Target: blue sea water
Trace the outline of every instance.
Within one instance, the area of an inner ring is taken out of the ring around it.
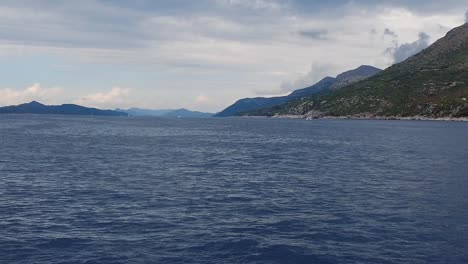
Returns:
[[[108,118],[14,115],[2,115],[0,119],[0,263],[87,263],[380,263],[468,263],[468,123],[395,121],[231,119],[200,119]]]

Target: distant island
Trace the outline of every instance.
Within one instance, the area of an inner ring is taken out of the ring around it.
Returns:
[[[45,105],[35,101],[31,101],[33,102],[12,106],[0,107],[0,114],[45,114],[68,115],[76,115],[99,116],[129,116],[129,114],[122,112],[111,110],[104,110],[93,108],[89,108],[73,104],[51,105]]]
[[[166,109],[156,110],[136,108],[124,109],[117,108],[116,111],[123,112],[128,114],[132,116],[151,117],[149,116],[156,117],[179,118],[208,118],[213,116],[213,113],[208,113],[196,111],[192,111],[184,108],[180,109]]]
[[[31,101],[33,102],[16,105],[0,107],[0,114],[40,114],[73,115],[102,116],[130,116],[141,117],[145,116],[150,117],[185,118],[208,118],[213,116],[214,114],[195,111],[191,111],[185,108],[172,110],[173,109],[159,110],[154,110],[135,108],[131,108],[126,110],[118,108],[114,110],[103,110],[95,108],[90,108],[74,104],[50,105],[45,105],[36,101]]]
[[[357,74],[360,78],[353,78],[355,70],[348,72],[347,76],[351,78],[337,87],[333,88],[337,78],[327,77],[313,86],[297,91],[286,97],[262,98],[253,98],[240,100],[216,116],[259,116],[283,118],[338,118],[361,119],[398,119],[437,120],[468,120],[468,23],[449,31],[446,36],[436,42],[421,52],[409,58],[405,61],[394,65],[382,71],[364,71],[365,75]],[[294,97],[298,92],[303,92],[300,96]]]

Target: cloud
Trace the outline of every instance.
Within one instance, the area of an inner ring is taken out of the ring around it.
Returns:
[[[36,83],[31,86],[26,88],[22,90],[11,89],[11,88],[0,89],[0,105],[13,105],[25,103],[32,101],[37,101],[45,103],[52,103],[56,101],[57,97],[63,93],[63,89],[59,87],[42,88],[40,84]]]
[[[389,36],[393,38],[398,38],[398,34],[397,33],[393,31],[388,28],[385,28],[384,31],[384,36]]]
[[[293,81],[286,81],[281,84],[281,90],[285,92],[289,92],[310,86],[316,83],[327,76],[331,75],[331,73],[334,69],[334,65],[325,63],[324,64],[315,63],[311,65],[309,72]]]
[[[328,34],[328,31],[324,29],[320,29],[322,30],[303,30],[298,33],[301,35],[301,36],[313,39],[326,39]]]
[[[74,102],[78,104],[89,106],[98,107],[119,107],[128,106],[129,102],[128,97],[130,93],[130,89],[127,89],[119,87],[113,87],[110,91],[92,94],[82,97]]]
[[[281,9],[285,7],[285,6],[278,2],[273,0],[216,0],[217,4],[223,5],[239,7],[247,8],[255,10],[269,10],[276,11]]]
[[[335,66],[331,64],[323,64],[315,63],[311,65],[311,66],[308,72],[304,74],[300,74],[293,80],[287,81],[283,81],[278,89],[262,90],[257,90],[255,91],[257,95],[282,95],[293,91],[299,89],[308,87],[316,83],[325,77],[330,76],[333,71],[334,73]]]
[[[121,104],[130,104],[127,97],[132,96],[136,106],[143,104],[153,108],[191,105],[198,94],[209,96],[212,104],[220,108],[239,98],[260,94],[283,94],[312,84],[330,73],[338,73],[363,64],[370,64],[382,68],[389,66],[398,47],[395,43],[411,43],[421,30],[436,39],[461,22],[461,10],[466,10],[466,0],[427,1],[347,0],[314,1],[298,0],[164,0],[112,1],[98,0],[64,1],[59,5],[50,0],[4,0],[0,6],[0,56],[7,71],[12,60],[27,81],[57,82],[67,88],[67,94],[86,104],[113,106],[110,100],[105,100],[107,92],[94,93],[98,87],[109,87],[116,82],[139,88],[122,97]],[[51,70],[51,63],[75,66],[64,74]],[[13,83],[18,77],[13,69],[1,78],[6,83]],[[320,65],[333,62],[325,71],[318,66],[310,73],[307,66],[314,62]],[[380,37],[387,27],[389,36],[398,31],[398,39]],[[393,53],[382,55],[382,50],[391,45]],[[41,65],[40,69],[34,69],[29,65]],[[92,75],[97,78],[82,78]]]
[[[2,26],[0,30],[0,43],[19,46],[21,51],[52,54],[56,56],[64,56],[89,63],[111,63],[115,64],[154,65],[172,68],[194,68],[229,69],[250,71],[254,68],[266,71],[284,71],[274,67],[271,62],[280,60],[284,63],[293,63],[302,67],[313,61],[318,61],[322,50],[333,48],[337,55],[343,58],[347,47],[368,46],[376,47],[379,43],[370,43],[360,31],[368,32],[373,28],[377,28],[381,32],[383,26],[391,25],[393,21],[402,20],[401,24],[394,27],[400,32],[402,26],[408,30],[428,23],[409,11],[402,14],[394,14],[389,18],[380,16],[394,6],[405,7],[413,9],[417,6],[404,1],[389,5],[386,1],[378,0],[376,6],[367,1],[349,1],[341,0],[324,2],[293,0],[215,0],[185,1],[183,6],[177,1],[156,1],[144,0],[128,2],[122,1],[82,0],[87,4],[82,4],[72,1],[59,5],[54,5],[52,1],[38,0],[25,0],[20,2],[8,1],[0,7]],[[311,47],[306,38],[312,39],[329,40],[333,39],[335,43]],[[284,53],[276,52],[281,48],[288,50],[289,58],[279,59]],[[297,56],[298,52],[308,52],[309,56]],[[311,8],[316,9],[315,13],[305,12]],[[327,17],[319,14],[326,11]],[[274,14],[264,10],[275,10]],[[30,24],[38,25],[31,29]],[[1,44],[0,51],[4,50]]]
[[[466,11],[465,16],[465,23],[468,23],[468,11]]]
[[[414,55],[418,53],[429,46],[429,43],[430,37],[427,33],[421,32],[419,36],[418,40],[415,41],[410,43],[406,43],[401,45],[397,45],[394,47],[387,49],[387,52],[391,54],[395,63],[397,63],[401,62]]]
[[[195,99],[195,103],[198,104],[204,104],[210,101],[210,99],[206,96],[202,95],[198,95]]]

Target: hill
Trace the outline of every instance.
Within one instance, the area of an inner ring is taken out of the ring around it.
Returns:
[[[399,118],[414,117],[439,118],[468,117],[468,23],[449,31],[447,35],[419,53],[398,64],[392,66],[377,75],[327,94],[322,94],[289,102],[282,105],[240,114],[243,115],[300,115],[313,118],[326,116],[333,117],[368,118]]]
[[[237,115],[240,113],[282,104],[299,98],[306,97],[322,92],[337,90],[352,83],[356,82],[374,75],[382,70],[371,66],[363,65],[355,69],[340,74],[336,77],[325,77],[317,83],[311,86],[302,89],[296,90],[286,96],[266,98],[265,97],[247,98],[239,100],[219,113],[214,116],[218,117],[225,117]]]
[[[118,108],[114,110],[116,111],[123,112],[128,114],[132,116],[162,116],[173,111],[175,110],[168,109],[154,110],[148,109],[136,108],[122,109]]]
[[[109,110],[102,110],[94,108],[89,108],[77,105],[71,104],[66,104],[54,106],[50,106],[46,105],[34,101],[29,103],[12,106],[0,107],[0,114],[48,114],[71,115],[81,115],[104,116],[128,116],[128,114],[121,112]]]
[[[213,114],[212,113],[208,113],[196,111],[191,111],[187,109],[183,108],[182,109],[174,110],[163,115],[163,117],[168,117],[187,118],[208,118],[213,116]]]
[[[212,113],[208,113],[196,111],[192,111],[184,108],[180,109],[170,109],[156,110],[136,108],[131,108],[127,110],[121,109],[115,109],[118,111],[127,113],[132,116],[141,116],[164,117],[169,117],[171,118],[175,117],[180,118],[178,117],[185,118],[206,118],[214,116]]]

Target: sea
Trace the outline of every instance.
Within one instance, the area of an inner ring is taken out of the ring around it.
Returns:
[[[347,120],[294,120],[231,118],[185,119],[19,115],[0,115],[0,264],[54,264],[225,263],[396,263],[468,263],[468,122]]]

